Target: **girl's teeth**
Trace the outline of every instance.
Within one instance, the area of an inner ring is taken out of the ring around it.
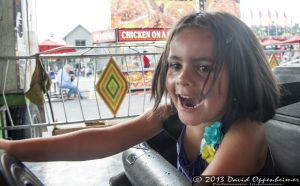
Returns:
[[[183,98],[186,98],[187,99],[191,97],[187,96],[179,95]]]
[[[187,96],[180,95],[179,98],[180,96],[181,103],[184,107],[191,108],[197,108],[199,105],[199,100],[198,100],[195,98],[194,98]]]

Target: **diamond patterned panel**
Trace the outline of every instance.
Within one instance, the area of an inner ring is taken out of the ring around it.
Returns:
[[[277,66],[279,66],[279,64],[274,53],[273,53],[270,58],[269,61],[269,63],[271,66],[273,68]]]
[[[114,59],[111,57],[105,69],[102,73],[102,74],[97,83],[96,86],[97,91],[111,111],[114,115],[115,116],[119,109],[123,101],[128,90],[128,83],[122,72],[119,68]]]

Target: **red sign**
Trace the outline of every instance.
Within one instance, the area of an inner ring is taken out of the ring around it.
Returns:
[[[148,28],[146,29],[118,29],[118,41],[121,42],[144,41],[163,41],[167,39],[169,29],[163,28]]]
[[[115,42],[117,41],[116,37],[116,33],[115,29],[109,29],[111,30],[97,31],[92,33],[93,41],[93,43],[110,42]]]

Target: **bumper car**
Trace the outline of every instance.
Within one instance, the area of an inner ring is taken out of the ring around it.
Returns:
[[[165,125],[165,130],[149,140],[142,143],[123,152],[122,159],[124,171],[114,176],[109,179],[109,184],[113,186],[122,186],[161,185],[178,185],[183,186],[192,184],[176,169],[176,140],[179,135],[181,124],[176,118],[170,118]],[[280,67],[276,67],[274,71],[283,87],[281,103],[274,118],[265,123],[268,142],[278,175],[300,175],[300,160],[300,149],[297,147],[300,140],[300,66],[284,66]],[[4,151],[0,149],[0,185],[17,186],[41,186],[43,184],[24,164],[14,157],[8,154]]]

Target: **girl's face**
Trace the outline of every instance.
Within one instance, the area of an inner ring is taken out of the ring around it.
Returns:
[[[213,84],[213,80],[215,72],[213,68],[214,58],[214,39],[212,35],[206,31],[198,28],[185,28],[175,35],[170,44],[170,50],[168,58],[168,70],[166,80],[166,86],[169,94],[174,104],[177,109],[180,120],[187,125],[197,125],[202,123],[213,122],[222,119],[225,111],[228,95],[229,80],[228,79],[228,72],[226,68],[221,69],[220,73],[217,77],[216,81]],[[210,71],[210,76],[208,76]],[[206,78],[207,81],[205,85]]]

